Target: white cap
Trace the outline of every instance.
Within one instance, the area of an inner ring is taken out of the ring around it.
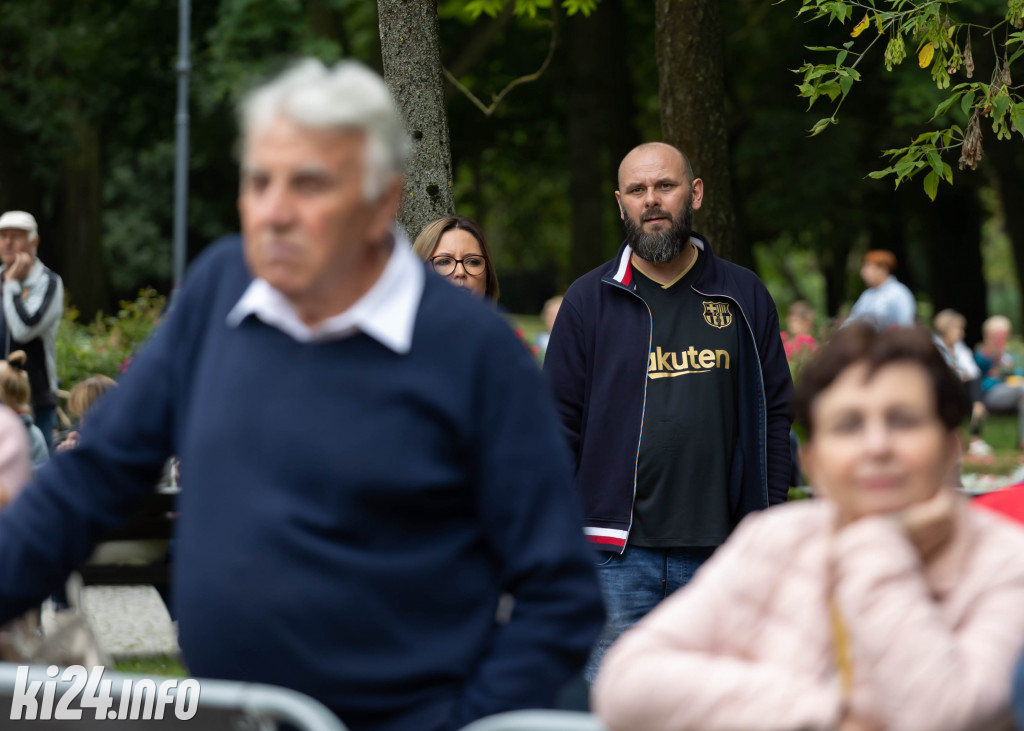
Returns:
[[[6,211],[0,218],[0,230],[7,228],[12,228],[26,230],[33,234],[37,233],[38,228],[36,220],[31,214],[24,211]]]

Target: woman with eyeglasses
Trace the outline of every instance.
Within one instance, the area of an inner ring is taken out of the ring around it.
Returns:
[[[436,273],[448,279],[455,285],[466,289],[479,297],[497,302],[499,289],[497,277],[486,241],[478,225],[471,218],[460,216],[448,216],[428,224],[417,237],[413,247],[416,254],[430,265]]]

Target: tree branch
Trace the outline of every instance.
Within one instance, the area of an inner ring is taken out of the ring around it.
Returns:
[[[548,52],[546,57],[536,72],[522,76],[512,80],[498,94],[493,95],[491,105],[486,105],[464,85],[446,68],[442,66],[443,73],[448,81],[453,84],[455,88],[468,98],[485,116],[491,116],[508,93],[517,86],[536,81],[545,73],[553,58],[558,42],[558,26],[557,3],[552,2],[551,7],[552,18],[551,27],[551,37]]]

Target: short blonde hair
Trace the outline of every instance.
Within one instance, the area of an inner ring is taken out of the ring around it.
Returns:
[[[117,385],[116,381],[104,375],[96,374],[73,386],[69,394],[68,401],[68,409],[75,416],[80,419],[94,406],[103,395]]]
[[[1009,333],[1012,329],[1012,324],[1008,317],[1001,315],[995,315],[986,319],[982,326],[983,335],[988,335],[993,332],[1002,331]]]
[[[966,318],[958,312],[952,309],[947,308],[937,313],[933,319],[933,327],[936,332],[943,336],[954,327],[966,327]]]

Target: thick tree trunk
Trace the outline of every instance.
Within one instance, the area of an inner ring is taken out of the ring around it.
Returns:
[[[954,187],[942,186],[926,220],[931,225],[930,293],[935,313],[947,307],[955,309],[966,317],[967,323],[965,342],[972,345],[981,340],[981,325],[986,316],[987,302],[981,246],[983,213],[974,179],[963,178]]]
[[[399,220],[411,238],[415,238],[424,226],[434,220],[454,213],[450,141],[443,85],[436,0],[378,0],[378,9],[384,78],[399,105],[412,141],[411,155],[407,168],[404,198]]]
[[[597,122],[606,115],[603,92],[605,81],[600,75],[601,55],[607,51],[600,42],[600,17],[607,14],[607,8],[599,7],[589,19],[579,15],[566,20],[566,91],[567,141],[570,175],[571,231],[570,276],[574,279],[598,265],[606,258],[604,250],[606,210],[613,202],[612,183],[605,179],[606,166],[603,162],[607,125]]]
[[[723,41],[718,0],[656,0],[656,46],[662,131],[664,140],[682,148],[690,158],[695,174],[705,182],[704,206],[695,217],[695,227],[709,237],[719,255],[746,265],[751,263],[749,248],[738,246],[737,223],[734,209],[727,134],[728,126],[725,109]]]
[[[39,257],[61,275],[71,302],[81,312],[83,320],[88,321],[99,311],[109,306],[109,289],[101,242],[101,219],[102,213],[99,133],[94,125],[80,121],[73,128],[76,144],[73,152],[63,160],[61,180],[63,184],[56,239],[48,241],[40,236]]]

